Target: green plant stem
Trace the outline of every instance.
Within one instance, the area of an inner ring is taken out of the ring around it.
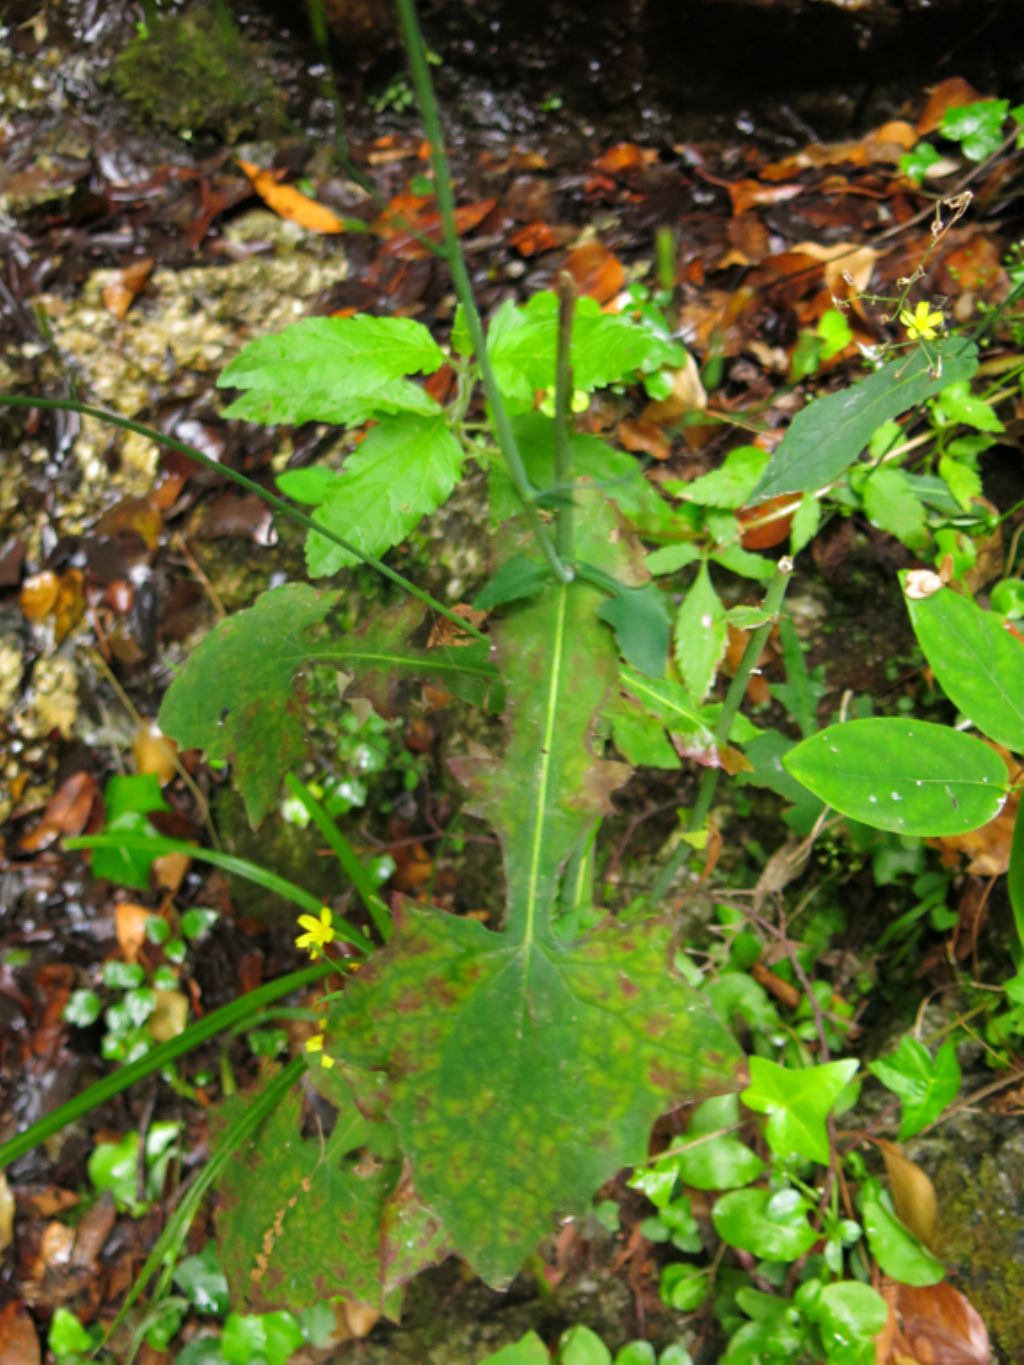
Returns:
[[[121,1067],[8,1141],[0,1147],[0,1170],[38,1145],[138,1081],[160,1070],[178,1058],[272,1002],[315,982],[337,970],[335,963],[321,962],[270,982],[217,1010],[138,1060]]]
[[[557,486],[570,488],[573,477],[571,430],[571,405],[573,390],[571,350],[575,305],[575,282],[566,271],[558,275],[557,290],[559,304],[556,370],[554,446],[555,481]],[[571,490],[558,506],[556,544],[558,552],[563,561],[570,563],[574,556],[574,502]]]
[[[204,1196],[218,1179],[237,1151],[278,1105],[292,1085],[298,1081],[305,1067],[305,1059],[301,1055],[291,1061],[267,1085],[260,1094],[249,1100],[240,1116],[227,1128],[209,1161],[181,1199],[128,1292],[114,1320],[97,1349],[107,1344],[163,1262],[164,1270],[154,1298],[159,1300],[169,1288],[177,1257]],[[142,1343],[133,1341],[131,1360]]]
[[[289,502],[265,489],[255,481],[206,455],[196,448],[138,422],[75,400],[4,394],[0,394],[0,407],[22,407],[75,412],[140,435],[177,452],[216,472],[259,497],[282,514],[307,529],[318,532],[400,587],[410,595],[459,626],[460,630],[482,640],[487,638],[484,634],[421,588],[376,558],[365,553],[326,526],[305,514]]]
[[[462,307],[491,412],[496,439],[538,545],[558,581],[566,583],[572,580],[572,571],[562,562],[536,507],[534,495],[488,355],[484,331],[458,234],[455,202],[438,106],[429,69],[426,49],[413,0],[395,0],[409,63],[411,77],[430,148],[437,203],[444,230],[445,252],[457,297]]]
[[[391,915],[387,906],[377,892],[367,872],[355,851],[327,812],[302,782],[289,772],[285,778],[285,784],[290,793],[300,802],[332,850],[355,889],[366,910],[385,943],[389,941],[392,931]]]
[[[713,735],[716,747],[727,743],[733,724],[743,702],[748,682],[782,604],[793,570],[793,561],[785,555],[780,561],[766,592],[763,607],[769,619],[751,633],[739,665],[731,681]],[[705,768],[700,781],[695,802],[686,822],[687,831],[696,831],[702,827],[710,811],[721,772],[720,768]],[[651,899],[658,903],[666,895],[680,869],[693,851],[686,842],[680,841],[655,881],[651,891]]]

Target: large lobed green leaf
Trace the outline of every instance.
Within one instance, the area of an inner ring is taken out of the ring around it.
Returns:
[[[366,556],[378,557],[403,540],[425,515],[432,513],[446,500],[458,480],[464,457],[463,449],[441,415],[430,417],[404,415],[383,420],[347,458],[340,473],[317,472],[315,482],[308,478],[309,471],[284,472],[277,480],[283,493],[317,506],[316,519]],[[309,531],[306,543],[307,568],[312,577],[328,577],[343,567],[359,564],[362,558],[316,531]]]
[[[368,696],[384,710],[397,676],[431,677],[451,691],[482,701],[495,676],[482,644],[460,649],[418,650],[405,643],[422,615],[414,603],[392,612],[361,631],[331,638],[315,634],[341,596],[339,592],[319,592],[304,584],[288,584],[263,594],[252,607],[222,621],[195,649],[165,695],[159,715],[161,728],[184,748],[202,748],[208,759],[232,762],[236,782],[255,828],[274,805],[285,773],[299,764],[306,754],[305,709],[297,681],[306,668],[321,661],[355,672],[360,680],[352,692]]]
[[[217,385],[246,391],[226,411],[225,415],[271,425],[318,421],[346,425],[358,424],[375,415],[411,412],[429,416],[438,412],[437,403],[420,387],[405,377],[417,373],[432,374],[445,359],[426,327],[412,320],[358,315],[350,318],[316,318],[300,321],[275,334],[252,341],[222,372]]]
[[[603,927],[582,943],[560,943],[551,926],[561,872],[580,847],[628,769],[595,756],[592,736],[603,704],[619,673],[613,633],[596,616],[604,594],[579,579],[568,585],[551,583],[529,604],[516,604],[494,629],[506,692],[508,743],[503,759],[462,760],[456,771],[471,785],[473,809],[494,824],[503,845],[508,901],[504,933],[421,906],[400,912],[390,946],[362,970],[332,1011],[329,1035],[332,1054],[386,1078],[390,1112],[420,1197],[443,1221],[460,1252],[492,1284],[506,1283],[560,1210],[581,1210],[597,1187],[624,1164],[642,1159],[653,1119],[686,1098],[737,1088],[740,1056],[731,1036],[672,967],[676,928],[668,921]],[[617,577],[630,572],[630,553],[614,511],[595,497],[579,527],[579,555]]]
[[[222,1265],[229,1282],[234,1307],[258,1311],[283,1308],[296,1312],[338,1295],[396,1315],[398,1301],[395,1291],[407,1280],[447,1252],[438,1222],[420,1205],[412,1212],[407,1192],[401,1188],[401,1163],[391,1125],[363,1120],[348,1097],[330,1137],[310,1140],[301,1136],[302,1094],[294,1088],[279,1104],[222,1179],[216,1225]],[[246,1099],[238,1097],[224,1106],[224,1120]],[[402,1219],[388,1216],[396,1201],[404,1205]]]
[[[546,934],[527,941],[430,908],[408,906],[397,917],[393,942],[360,971],[331,1014],[331,1051],[388,1076],[390,1110],[420,1198],[441,1218],[458,1250],[487,1282],[500,1286],[513,1276],[560,1211],[580,1213],[598,1187],[623,1166],[644,1160],[651,1126],[657,1116],[686,1099],[736,1087],[739,1058],[731,1035],[708,1014],[700,998],[672,970],[675,929],[667,922],[604,927],[578,945],[559,945]]]
[[[925,598],[905,598],[916,637],[939,683],[956,707],[988,737],[1017,753],[1024,754],[1024,645],[1006,629],[1001,617],[978,606],[975,602],[945,587]]]
[[[835,480],[858,458],[879,426],[912,408],[956,380],[969,379],[978,367],[977,347],[961,337],[889,362],[874,374],[846,388],[817,399],[796,415],[750,498],[753,503],[786,493],[813,491]]]

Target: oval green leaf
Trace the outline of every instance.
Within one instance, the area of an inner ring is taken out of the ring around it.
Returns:
[[[985,824],[999,812],[1007,795],[1007,770],[999,755],[978,739],[942,725],[924,721],[890,718],[869,718],[829,727],[791,749],[783,758],[784,767],[811,792],[839,812],[872,827],[906,835],[932,837],[963,833]]]
[[[740,1189],[723,1195],[716,1203],[712,1212],[713,1223],[720,1237],[731,1246],[748,1252],[764,1260],[780,1262],[793,1261],[806,1254],[819,1236],[806,1220],[806,1204],[802,1201],[775,1218],[768,1208],[773,1198],[768,1189]]]
[[[908,610],[917,639],[941,687],[957,708],[991,739],[1018,753],[1024,753],[1024,645],[1006,630],[1000,617],[946,587],[923,599],[907,598]]]

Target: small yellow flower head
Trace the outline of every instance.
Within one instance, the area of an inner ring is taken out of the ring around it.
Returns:
[[[906,330],[910,340],[934,340],[945,323],[942,311],[932,309],[928,302],[920,301],[912,312],[908,309],[901,310],[899,320]]]
[[[325,1039],[323,1033],[318,1033],[308,1038],[305,1044],[305,1051],[309,1054],[319,1054],[323,1069],[331,1069],[335,1064],[335,1059],[324,1051],[324,1045]]]
[[[298,923],[306,932],[296,938],[296,946],[309,951],[310,957],[314,960],[321,956],[324,947],[334,941],[336,935],[333,925],[333,917],[330,908],[322,907],[318,918],[310,914],[299,915]]]

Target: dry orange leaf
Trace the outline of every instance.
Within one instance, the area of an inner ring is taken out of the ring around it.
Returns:
[[[558,235],[548,224],[538,220],[526,224],[511,234],[508,240],[510,245],[524,257],[530,257],[553,249],[560,244]]]
[[[671,452],[671,443],[664,430],[657,424],[644,418],[634,419],[622,419],[618,425],[617,432],[618,438],[623,447],[631,453],[646,454],[659,461],[668,459]]]
[[[917,122],[917,132],[921,135],[928,134],[939,127],[947,110],[976,102],[983,97],[965,80],[959,77],[952,77],[937,85],[932,91],[924,109]]]
[[[274,172],[262,169],[252,163],[240,159],[236,162],[246,175],[255,191],[272,210],[284,219],[294,222],[311,231],[323,234],[336,234],[344,231],[344,222],[332,210],[310,198],[294,187],[280,184]]]
[[[766,184],[754,179],[749,178],[725,184],[732,203],[733,214],[739,215],[754,207],[784,202],[797,196],[803,192],[804,186],[797,184]]]
[[[173,740],[165,736],[154,721],[143,721],[137,730],[133,742],[133,753],[137,772],[141,775],[155,774],[162,786],[171,781],[177,770],[177,747]]]
[[[651,164],[657,160],[657,152],[652,149],[644,149],[633,143],[624,142],[613,145],[592,163],[596,169],[608,174],[615,174],[623,171],[640,168]]]
[[[37,852],[50,846],[59,838],[66,835],[77,836],[84,831],[99,800],[99,787],[90,773],[78,772],[68,777],[50,798],[41,821],[19,841],[23,852]]]
[[[118,904],[115,908],[115,926],[117,941],[125,962],[135,962],[146,940],[146,925],[152,912],[142,906],[132,903],[127,902]]]
[[[593,240],[574,248],[567,256],[564,267],[575,281],[579,293],[590,296],[602,304],[610,302],[622,289],[625,279],[625,271],[617,256],[599,241]]]
[[[884,1160],[896,1214],[908,1229],[925,1245],[934,1249],[938,1215],[936,1193],[932,1182],[924,1170],[905,1155],[898,1144],[879,1138],[877,1143]]]
[[[33,1321],[25,1306],[16,1300],[12,1300],[0,1308],[0,1365],[39,1365],[41,1358],[40,1344]]]
[[[123,320],[132,303],[144,287],[153,269],[154,263],[153,258],[144,258],[117,271],[115,279],[102,289],[102,300],[105,307],[119,320]]]
[[[848,298],[852,290],[847,278],[852,281],[852,289],[859,294],[865,292],[869,285],[874,267],[880,253],[870,247],[847,242],[834,243],[827,246],[811,242],[803,242],[793,246],[792,251],[815,259],[823,263],[826,284],[835,297]]]
[[[876,1357],[877,1365],[988,1365],[992,1358],[991,1348],[984,1322],[966,1297],[947,1282],[919,1288],[884,1280],[880,1289],[890,1308],[890,1321],[878,1340]]]

